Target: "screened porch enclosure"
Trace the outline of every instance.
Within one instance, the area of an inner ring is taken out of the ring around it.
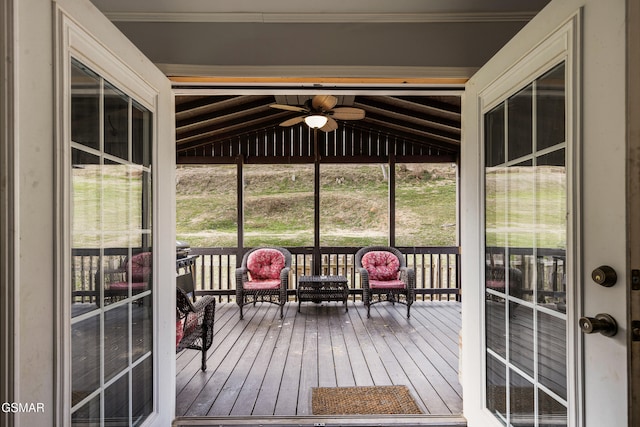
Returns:
[[[457,288],[457,163],[460,139],[460,96],[369,96],[337,95],[337,105],[364,110],[364,120],[338,120],[338,128],[327,132],[312,129],[303,123],[291,126],[279,126],[300,113],[271,108],[274,103],[296,106],[308,103],[312,95],[191,96],[176,97],[177,182],[177,238],[191,244],[193,254],[204,255],[200,260],[199,281],[203,289],[222,292],[229,287],[233,272],[246,248],[269,245],[288,247],[296,257],[294,275],[311,273],[352,275],[352,256],[360,247],[375,244],[406,248],[416,266],[425,266],[420,282],[429,283],[424,287]],[[444,179],[439,175],[446,175],[448,193],[436,202],[433,194],[442,192]],[[439,218],[429,217],[436,203],[443,206]]]
[[[206,373],[192,369],[198,355],[187,349],[177,357],[176,415],[180,417],[230,417],[311,416],[310,389],[320,386],[407,385],[425,415],[450,417],[461,425],[462,398],[458,374],[458,349],[461,295],[457,219],[457,179],[460,132],[460,101],[458,96],[424,97],[340,96],[339,104],[367,110],[363,120],[339,122],[338,129],[328,132],[312,130],[303,123],[286,128],[278,125],[296,114],[268,108],[270,103],[302,104],[306,97],[260,96],[215,97],[185,96],[176,99],[177,165],[177,238],[192,245],[189,252],[199,294],[217,295],[215,336]],[[416,273],[416,304],[410,320],[399,304],[379,304],[368,320],[353,255],[362,247],[370,245],[396,246]],[[284,319],[280,320],[276,306],[269,304],[248,305],[241,321],[235,301],[235,271],[247,249],[262,246],[282,246],[293,254]],[[348,312],[341,302],[302,302],[299,313],[296,292],[299,277],[311,275],[344,275],[349,287]]]

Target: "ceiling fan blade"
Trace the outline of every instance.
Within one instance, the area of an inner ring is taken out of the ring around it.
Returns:
[[[336,121],[330,117],[327,117],[327,123],[322,127],[319,129],[325,132],[330,132],[337,129],[338,125]]]
[[[309,110],[305,108],[302,107],[283,104],[270,104],[269,107],[273,108],[278,109],[297,112],[308,112]]]
[[[337,104],[338,100],[337,98],[331,95],[315,95],[312,100],[312,107],[317,110],[326,111],[330,110]]]
[[[286,127],[292,126],[301,122],[304,121],[304,116],[300,116],[290,119],[289,119],[279,124],[279,126]]]
[[[359,120],[365,118],[365,112],[363,109],[351,107],[340,107],[333,109],[330,113],[333,118],[341,120]]]

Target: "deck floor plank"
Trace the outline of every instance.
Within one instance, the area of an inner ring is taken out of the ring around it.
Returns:
[[[288,304],[285,308],[285,313],[281,323],[281,330],[272,354],[269,363],[262,386],[260,388],[252,414],[261,416],[274,414],[285,366],[287,354],[293,331],[293,319],[295,318],[296,308],[292,304]]]
[[[237,306],[231,302],[217,305],[214,343],[208,354],[208,370],[202,373],[199,368],[200,353],[194,350],[185,350],[177,356],[176,367],[176,416],[311,416],[311,388],[321,386],[407,385],[425,413],[435,415],[459,415],[462,407],[461,389],[458,379],[458,333],[460,321],[460,303],[419,301],[412,306],[410,319],[406,319],[406,306],[383,303],[371,307],[371,318],[366,318],[366,308],[359,302],[349,301],[349,311],[345,312],[343,303],[303,303],[302,312],[297,313],[297,303],[286,303],[284,319],[280,319],[278,307],[270,304],[259,304],[255,307],[246,307],[244,320],[240,320]]]
[[[269,311],[265,310],[255,310],[250,313],[246,313],[243,321],[238,322],[229,335],[229,344],[218,347],[214,352],[214,354],[220,362],[211,365],[217,368],[212,372],[206,385],[200,392],[187,413],[189,415],[197,415],[209,412],[218,396],[224,393],[224,387],[229,377],[234,370],[241,359],[246,348],[249,344],[259,326],[260,322],[268,320],[265,317]]]

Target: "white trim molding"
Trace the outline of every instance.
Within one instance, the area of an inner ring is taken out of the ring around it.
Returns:
[[[315,66],[226,66],[204,65],[174,64],[160,64],[155,65],[168,76],[187,76],[230,77],[239,78],[252,77],[259,78],[263,77],[284,78],[294,77],[307,78],[407,78],[469,79],[478,69],[473,67],[418,67],[406,66],[402,67],[394,66]]]
[[[105,14],[112,22],[177,22],[200,23],[204,22],[237,23],[467,23],[490,22],[528,22],[535,16],[536,12],[496,12],[488,13],[484,12],[472,13],[280,13],[246,12],[233,13],[228,12],[107,12]]]
[[[15,376],[16,356],[15,321],[17,317],[17,289],[15,285],[15,260],[17,252],[15,234],[17,220],[15,198],[17,181],[14,174],[16,169],[15,164],[14,80],[15,73],[14,48],[14,15],[13,0],[5,0],[0,7],[0,32],[2,36],[0,44],[0,56],[3,60],[0,64],[0,402],[15,402],[17,394]],[[0,425],[10,427],[14,426],[14,417],[10,412],[0,411]]]

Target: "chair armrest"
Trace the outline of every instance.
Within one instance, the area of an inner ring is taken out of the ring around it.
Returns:
[[[176,304],[177,312],[176,314],[178,319],[183,318],[187,316],[189,312],[195,312],[195,308],[193,304],[187,294],[180,288],[176,288],[177,293],[176,298]]]
[[[194,312],[199,312],[205,310],[205,309],[209,304],[213,304],[214,308],[215,306],[215,296],[210,295],[206,295],[204,296],[200,296],[196,303],[192,304],[193,308],[194,308]]]
[[[281,270],[280,275],[280,279],[282,284],[288,285],[290,269],[290,267],[285,267]]]
[[[245,267],[240,267],[235,270],[236,286],[236,292],[237,294],[243,290],[244,286],[243,286],[246,281],[248,281],[248,269]]]

